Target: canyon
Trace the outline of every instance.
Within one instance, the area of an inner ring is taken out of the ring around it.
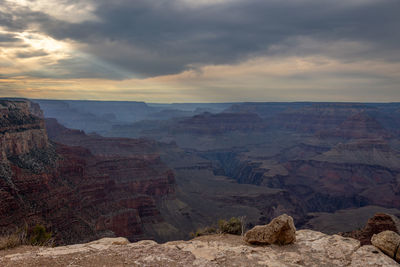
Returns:
[[[213,173],[207,177],[215,176],[226,177],[241,185],[254,185],[260,188],[279,190],[285,197],[285,201],[280,201],[281,205],[268,201],[270,197],[267,193],[257,201],[239,197],[234,198],[255,203],[254,207],[264,206],[259,212],[258,221],[251,221],[257,223],[271,219],[271,210],[289,209],[298,226],[310,227],[308,222],[321,214],[350,209],[362,209],[362,213],[372,216],[376,206],[383,210],[400,207],[400,199],[399,184],[400,180],[399,111],[400,105],[396,103],[381,104],[365,103],[236,103],[221,113],[196,115],[190,118],[175,118],[170,120],[141,122],[113,127],[108,136],[140,137],[142,136],[163,142],[175,142],[181,149],[206,161]],[[344,231],[343,224],[326,226],[331,231]],[[353,219],[351,214],[343,213],[348,215],[342,219],[350,224]],[[366,212],[370,206],[371,213]],[[202,174],[203,179],[208,175]]]
[[[44,225],[52,231],[60,244],[84,242],[107,236],[125,236],[131,241],[153,239],[159,242],[190,238],[190,232],[215,224],[220,219],[245,216],[246,228],[265,223],[283,213],[291,214],[298,228],[313,229],[327,233],[349,232],[361,228],[366,220],[378,211],[400,216],[400,148],[398,104],[318,103],[256,103],[164,105],[125,103],[117,109],[115,103],[68,101],[37,101],[43,108],[43,115],[35,100],[3,101],[4,115],[17,105],[23,118],[18,126],[10,126],[11,121],[5,121],[2,139],[1,206],[0,212],[7,215],[0,220],[0,227],[4,229],[21,222]],[[79,123],[74,120],[81,112],[103,118],[102,127],[90,116],[79,117]],[[92,113],[96,109],[101,110],[99,114]],[[17,141],[23,137],[26,143]]]
[[[0,227],[3,232],[17,227],[32,226],[39,224],[43,225],[52,232],[58,244],[67,244],[91,240],[106,236],[124,236],[134,241],[146,237],[162,239],[156,231],[158,225],[163,223],[157,202],[174,194],[174,174],[160,159],[158,155],[142,151],[138,154],[123,155],[95,154],[83,147],[62,145],[48,140],[43,119],[29,112],[30,102],[25,101],[15,102],[3,101],[1,108],[2,135],[1,143],[2,153],[0,186],[1,190],[0,217]],[[134,146],[147,145],[143,143]]]

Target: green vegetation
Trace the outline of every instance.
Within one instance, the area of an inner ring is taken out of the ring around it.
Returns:
[[[52,233],[51,232],[47,232],[45,227],[42,225],[37,225],[30,231],[29,238],[30,245],[34,245],[43,246],[50,244],[52,242],[51,237],[52,237]]]
[[[242,217],[232,217],[231,219],[227,220],[222,219],[218,221],[218,228],[212,226],[198,229],[196,232],[189,234],[192,238],[200,236],[208,235],[213,234],[227,234],[240,235],[244,233],[245,227],[244,222],[245,218],[244,216]]]
[[[9,233],[3,233],[0,237],[0,250],[9,249],[22,245],[43,246],[52,246],[54,241],[52,237],[52,233],[47,231],[43,225],[37,225],[29,229],[26,226],[22,228],[18,228],[14,231]]]
[[[207,227],[199,229],[195,232],[190,233],[190,235],[192,238],[206,235],[214,234],[218,233],[216,228],[214,227]]]
[[[218,226],[221,233],[224,233],[238,235],[242,234],[242,223],[241,219],[236,217],[232,217],[231,219],[227,221],[225,220],[219,220],[218,222]]]

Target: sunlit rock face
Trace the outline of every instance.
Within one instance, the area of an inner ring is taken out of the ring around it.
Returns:
[[[24,154],[30,152],[33,148],[42,149],[48,147],[49,144],[44,126],[44,121],[30,112],[31,103],[27,101],[14,101],[12,102],[4,100],[0,100],[0,142],[1,158],[2,158]],[[43,115],[37,109],[37,115]],[[34,106],[32,107],[36,108],[38,107]]]
[[[158,200],[174,195],[174,174],[165,166],[157,155],[146,153],[139,155],[95,155],[85,148],[68,146],[59,144],[50,144],[47,138],[43,120],[29,112],[29,105],[25,102],[17,102],[3,101],[1,108],[2,131],[0,135],[2,160],[0,167],[0,229],[5,230],[28,223],[28,225],[43,224],[53,233],[57,243],[70,243],[86,241],[105,236],[124,236],[132,240],[147,238],[158,238],[157,234],[152,230],[152,226],[162,222],[158,206]]]

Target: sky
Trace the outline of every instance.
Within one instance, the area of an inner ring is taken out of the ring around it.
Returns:
[[[124,100],[154,102],[232,102],[255,101],[335,101],[358,102],[400,102],[400,0],[111,0],[0,0],[0,96],[59,99]]]

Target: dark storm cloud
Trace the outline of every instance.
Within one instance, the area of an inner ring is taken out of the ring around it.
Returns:
[[[26,47],[26,43],[25,45],[23,42],[17,35],[8,33],[0,33],[0,48],[3,47],[13,47],[13,48],[17,47],[21,48]]]
[[[11,42],[18,42],[19,40],[20,39],[16,38],[14,34],[4,34],[0,33],[0,43]]]
[[[122,0],[110,1],[100,0],[96,2],[95,14],[100,20],[77,23],[70,23],[58,20],[42,13],[22,9],[12,16],[0,12],[0,23],[15,29],[27,27],[32,23],[40,25],[41,29],[56,39],[79,41],[84,44],[84,51],[102,61],[131,73],[144,77],[175,73],[204,64],[231,64],[251,57],[262,56],[272,52],[268,50],[272,45],[284,47],[274,52],[280,54],[291,53],[300,56],[323,53],[328,56],[344,60],[377,59],[396,61],[400,60],[400,17],[398,13],[400,9],[400,0],[382,0],[378,1],[360,0],[335,1],[321,0],[275,1],[255,0],[229,1],[218,4],[194,6],[177,1],[167,0]],[[306,37],[318,42],[351,41],[363,43],[369,46],[367,50],[350,52],[337,50],[327,51],[322,46],[310,50],[305,47],[298,47],[297,37]]]
[[[31,23],[41,23],[44,25],[50,21],[49,16],[41,12],[35,12],[26,7],[12,8],[15,6],[5,1],[0,1],[0,7],[6,7],[2,10],[0,10],[0,25],[8,30],[15,31],[19,31],[28,29]]]
[[[39,51],[22,52],[19,52],[15,55],[19,58],[25,58],[40,57],[49,55],[48,53],[42,50],[37,50]]]

